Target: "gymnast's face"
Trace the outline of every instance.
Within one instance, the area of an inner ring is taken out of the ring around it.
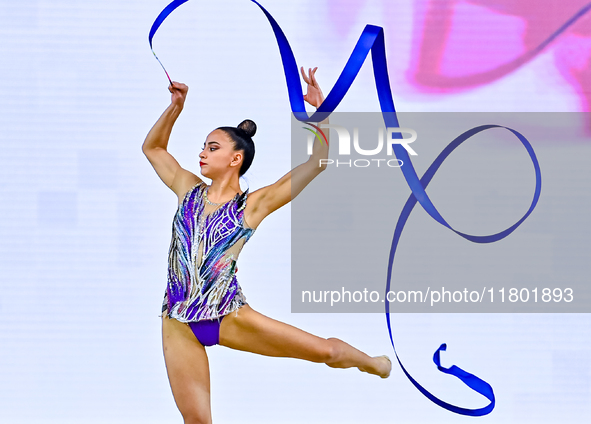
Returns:
[[[222,130],[216,129],[208,135],[204,144],[202,152],[199,154],[201,170],[202,175],[213,180],[229,172],[239,172],[240,166],[243,156],[243,151],[234,151],[234,143],[226,133]]]

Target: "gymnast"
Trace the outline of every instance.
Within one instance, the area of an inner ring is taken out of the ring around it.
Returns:
[[[147,135],[142,150],[161,179],[178,197],[178,208],[173,220],[172,237],[168,258],[168,279],[162,307],[162,330],[164,359],[173,396],[186,424],[211,423],[209,360],[204,346],[218,345],[268,356],[296,358],[325,364],[333,368],[357,367],[361,371],[387,378],[393,365],[387,356],[371,357],[337,338],[321,338],[257,312],[249,306],[236,278],[236,262],[240,251],[264,218],[296,197],[327,165],[319,166],[320,160],[328,158],[328,144],[315,140],[312,153],[308,160],[296,167],[274,183],[250,193],[248,189],[241,193],[239,180],[252,164],[255,150],[252,138],[256,131],[255,122],[246,119],[236,127],[220,127],[209,133],[199,156],[202,176],[212,180],[209,186],[196,175],[182,168],[172,155],[167,152],[167,144],[174,124],[182,110],[188,91],[186,84],[171,82],[171,103]],[[307,87],[306,102],[318,109],[325,98],[315,78],[317,68],[309,69],[307,76],[302,66],[301,72]]]

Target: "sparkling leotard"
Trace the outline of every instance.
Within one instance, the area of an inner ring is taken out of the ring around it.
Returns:
[[[244,244],[256,230],[245,227],[244,210],[249,189],[241,194],[237,193],[233,199],[219,206],[213,206],[205,202],[204,193],[207,186],[204,182],[200,182],[187,192],[173,220],[173,231],[168,263],[168,282],[162,306],[162,313],[183,322],[192,322],[224,316],[246,304],[246,299],[235,276],[237,258]]]

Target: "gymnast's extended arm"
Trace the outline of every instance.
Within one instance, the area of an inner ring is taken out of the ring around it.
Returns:
[[[319,160],[328,158],[328,143],[321,143],[315,138],[312,153],[308,160],[293,169],[273,184],[262,188],[256,191],[249,196],[249,202],[255,202],[253,216],[251,220],[255,222],[260,222],[263,218],[292,200],[318,175],[327,167],[325,160],[321,166]],[[304,100],[317,108],[322,104],[324,97],[314,75],[317,69],[310,70],[307,76],[301,67],[301,72],[304,79],[308,85],[306,94]],[[328,118],[321,122],[327,124]],[[324,131],[328,140],[328,131]]]
[[[171,103],[152,128],[148,134],[142,146],[142,150],[163,182],[179,196],[184,195],[180,192],[186,189],[186,180],[191,179],[196,182],[199,178],[189,171],[183,169],[172,155],[167,151],[167,147],[172,128],[176,120],[182,111],[188,90],[188,85],[176,82],[168,88],[171,93]]]

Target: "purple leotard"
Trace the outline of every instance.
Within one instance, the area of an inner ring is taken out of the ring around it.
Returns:
[[[235,275],[237,258],[244,244],[251,237],[255,230],[245,226],[244,215],[248,193],[248,189],[227,202],[218,206],[207,203],[203,195],[208,186],[204,182],[200,182],[187,192],[174,217],[172,239],[169,251],[168,272],[168,283],[162,306],[162,314],[189,324],[200,341],[205,345],[217,344],[219,340],[219,327],[222,317],[236,310],[247,303]],[[195,329],[204,329],[203,335],[198,333]]]

